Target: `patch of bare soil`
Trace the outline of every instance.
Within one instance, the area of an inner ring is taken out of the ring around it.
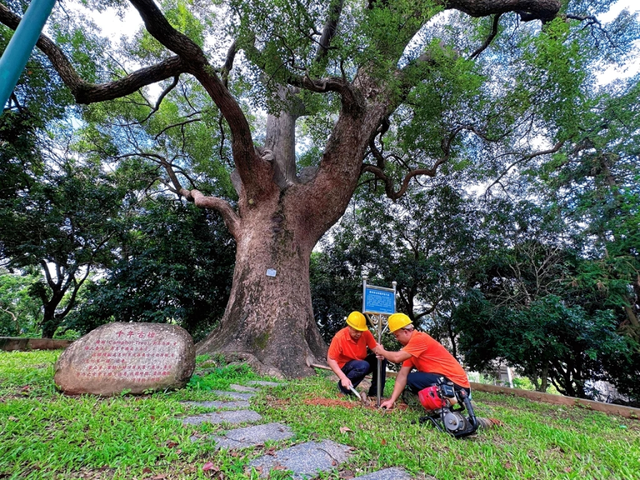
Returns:
[[[482,428],[486,428],[501,427],[505,425],[502,421],[496,418],[491,417],[485,418],[487,417],[476,417],[480,427]]]
[[[304,400],[305,405],[309,405],[331,407],[342,407],[350,409],[357,408],[365,408],[371,410],[379,410],[374,401],[369,405],[365,405],[362,403],[355,401],[344,400],[323,398],[311,398]],[[399,410],[407,410],[407,405],[401,403],[396,405],[394,409]]]
[[[266,398],[266,403],[270,406],[276,408],[284,408],[288,407],[291,403],[291,399],[279,399],[273,396],[268,395]]]

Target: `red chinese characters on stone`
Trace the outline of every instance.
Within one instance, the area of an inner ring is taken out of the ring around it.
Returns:
[[[189,334],[179,327],[163,324],[125,324],[121,323],[102,326],[73,343],[61,356],[56,366],[56,383],[64,390],[67,383],[72,384],[71,390],[75,393],[95,393],[108,395],[124,390],[131,390],[134,394],[158,388],[173,388],[177,385],[184,385],[192,373],[195,366],[195,348]]]
[[[163,377],[171,374],[171,363],[157,363],[162,359],[175,359],[179,356],[175,348],[178,341],[163,341],[153,340],[156,336],[154,332],[139,332],[119,330],[113,339],[100,338],[91,344],[84,345],[84,351],[91,354],[90,362],[80,372],[80,377],[95,378],[103,377],[128,379],[139,381],[146,379],[156,381]],[[152,364],[139,363],[146,360],[151,360]]]

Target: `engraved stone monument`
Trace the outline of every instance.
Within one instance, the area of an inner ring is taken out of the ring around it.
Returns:
[[[54,381],[61,390],[71,395],[88,393],[109,396],[127,391],[133,394],[139,394],[154,390],[181,388],[188,382],[195,368],[195,347],[192,338],[186,330],[174,325],[154,323],[110,323],[93,330],[75,342],[63,352],[56,363]]]

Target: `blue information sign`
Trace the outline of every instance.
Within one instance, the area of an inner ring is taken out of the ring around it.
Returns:
[[[395,297],[394,290],[385,288],[371,286],[367,285],[364,289],[364,313],[387,314],[391,314],[395,313]]]

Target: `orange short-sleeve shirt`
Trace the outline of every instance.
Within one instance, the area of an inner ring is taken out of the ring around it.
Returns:
[[[328,352],[328,356],[332,359],[336,361],[341,368],[348,362],[352,360],[364,360],[367,355],[367,348],[372,349],[378,344],[369,330],[363,331],[357,342],[353,340],[349,332],[349,328],[345,327],[336,333],[330,345]]]
[[[410,354],[411,358],[408,359],[403,363],[403,367],[414,367],[420,372],[441,374],[445,376],[456,384],[462,387],[471,388],[465,371],[455,358],[446,350],[446,348],[426,333],[415,331],[407,345],[401,349]]]

